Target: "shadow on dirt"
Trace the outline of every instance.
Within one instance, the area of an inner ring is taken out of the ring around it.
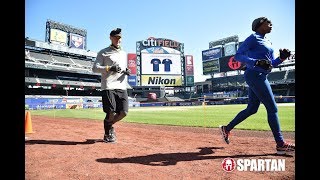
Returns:
[[[88,144],[93,144],[97,142],[102,142],[102,140],[98,139],[87,139],[86,141],[82,142],[69,141],[47,140],[27,140],[26,139],[25,144],[33,145],[34,144],[44,144],[61,145],[74,145],[85,144],[83,145]]]
[[[262,156],[275,156],[290,157],[294,157],[291,155],[277,155],[276,153],[272,154],[273,153],[267,154],[253,154],[245,155],[223,156],[204,156],[206,155],[216,153],[212,150],[215,149],[225,149],[222,147],[199,147],[200,151],[199,152],[195,152],[173,153],[168,153],[162,154],[162,153],[146,155],[144,156],[137,156],[121,158],[101,158],[96,160],[97,162],[106,163],[133,163],[146,165],[153,166],[166,166],[175,165],[179,162],[186,161],[204,160],[213,159],[219,159],[223,160],[225,158],[246,158]]]

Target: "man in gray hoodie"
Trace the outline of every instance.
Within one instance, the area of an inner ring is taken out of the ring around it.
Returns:
[[[127,55],[125,51],[123,51],[120,45],[122,36],[120,28],[116,28],[110,32],[111,45],[103,49],[98,52],[97,56],[92,68],[92,71],[96,73],[101,73],[102,104],[103,110],[106,114],[104,121],[104,131],[105,131],[103,139],[104,142],[116,142],[116,134],[113,125],[122,119],[127,115],[128,111],[128,105],[127,82],[127,77],[130,73],[130,69],[127,68]]]

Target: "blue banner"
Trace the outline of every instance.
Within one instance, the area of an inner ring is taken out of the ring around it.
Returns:
[[[214,48],[202,51],[202,61],[204,61],[202,62],[211,60],[216,59],[222,57],[222,48],[220,47],[216,47],[218,48]]]
[[[137,85],[136,76],[130,76],[132,75],[128,76],[128,84],[131,86],[136,86]]]

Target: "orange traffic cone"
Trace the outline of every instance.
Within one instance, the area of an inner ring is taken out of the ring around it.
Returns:
[[[28,110],[26,113],[25,126],[25,133],[34,133],[32,129],[32,127],[31,114]]]

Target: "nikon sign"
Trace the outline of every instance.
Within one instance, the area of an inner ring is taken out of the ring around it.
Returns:
[[[182,80],[180,75],[163,75],[159,76],[155,75],[142,75],[141,81],[141,85],[146,86],[181,86],[182,84]]]

